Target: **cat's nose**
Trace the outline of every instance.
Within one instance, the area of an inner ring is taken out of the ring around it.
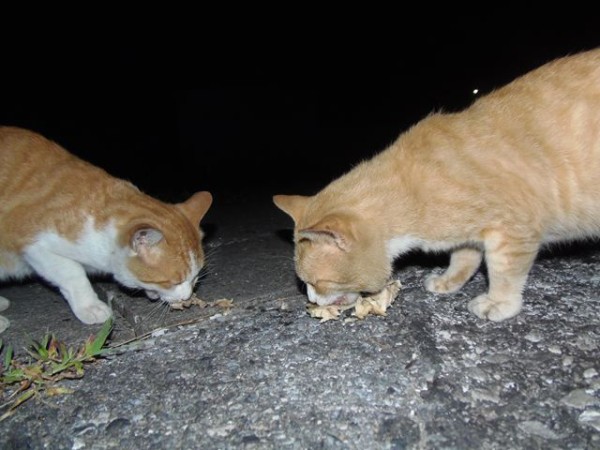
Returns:
[[[159,293],[155,291],[147,290],[145,290],[145,292],[148,298],[149,298],[152,300],[158,300],[160,297]]]
[[[166,294],[162,296],[163,300],[170,302],[177,301],[187,300],[191,297],[192,293],[192,287],[191,283],[186,282],[178,285],[174,287]]]

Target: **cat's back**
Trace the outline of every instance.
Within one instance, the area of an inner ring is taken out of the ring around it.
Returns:
[[[546,81],[557,81],[567,88],[579,85],[584,85],[588,88],[600,93],[600,86],[596,83],[590,84],[590,81],[600,81],[600,48],[582,52],[558,58],[543,65],[538,68],[531,71],[514,81],[517,82],[530,82],[535,80]]]
[[[91,222],[96,229],[100,229],[111,223],[120,230],[139,222],[155,225],[169,235],[179,236],[183,234],[190,235],[190,239],[195,242],[199,240],[199,232],[174,205],[168,204],[145,194],[128,181],[114,177],[102,169],[77,157],[56,143],[35,132],[13,127],[0,127],[0,249],[5,248],[17,251],[29,243],[40,232],[55,232],[70,240],[76,240]]]
[[[490,149],[485,155],[497,158],[504,154],[506,160],[519,161],[528,166],[527,161],[539,167],[561,167],[585,176],[585,166],[592,172],[600,168],[600,48],[554,60],[528,73],[476,102],[461,115],[454,119],[469,143],[471,149],[484,148]]]
[[[431,153],[436,158],[463,156],[490,159],[489,165],[497,167],[497,160],[508,161],[525,158],[562,158],[567,154],[597,154],[600,159],[600,48],[557,59],[525,74],[506,85],[486,95],[461,112],[448,114],[432,114],[411,129],[401,140],[410,143],[404,147],[418,149],[416,157],[428,157]]]
[[[86,218],[91,217],[99,218],[104,210],[108,198],[112,196],[129,197],[137,192],[136,188],[126,182],[112,177],[103,170],[73,155],[56,143],[35,132],[19,128],[2,126],[0,130],[0,247],[13,247],[17,249],[29,242],[31,238],[41,231],[54,230],[66,236],[75,237],[81,230]]]
[[[0,126],[0,187],[1,185],[0,196],[7,197],[15,193],[11,189],[16,189],[20,192],[38,188],[47,182],[53,172],[60,171],[65,175],[70,171],[94,172],[100,170],[69,153],[58,144],[33,131],[15,127]]]
[[[85,195],[101,188],[108,183],[112,183],[111,177],[103,170],[75,156],[56,143],[35,132],[19,128],[2,126],[0,130],[0,200],[0,213],[12,203],[24,203],[29,198],[44,198],[50,205],[59,198],[58,194],[74,196],[78,193]]]
[[[75,159],[75,157],[59,145],[41,134],[34,131],[13,126],[0,126],[0,158],[10,153],[13,156],[24,153],[46,154],[48,158],[69,159]]]
[[[478,100],[466,111],[473,115],[493,117],[510,122],[518,122],[524,120],[528,126],[533,121],[539,122],[546,120],[555,122],[562,119],[567,120],[574,117],[581,119],[583,113],[593,116],[598,116],[600,112],[600,48],[557,59],[529,72],[503,87]],[[585,108],[595,108],[590,110]]]

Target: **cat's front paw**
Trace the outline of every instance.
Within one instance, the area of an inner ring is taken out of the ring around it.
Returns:
[[[6,318],[2,316],[0,316],[0,333],[4,332],[10,325],[10,321]]]
[[[480,318],[498,322],[514,317],[521,311],[522,305],[521,299],[504,299],[500,300],[492,298],[487,294],[482,294],[471,301],[468,306],[469,311],[476,315]]]
[[[108,305],[99,300],[94,301],[94,302],[83,305],[79,305],[75,308],[73,308],[73,312],[80,321],[86,324],[95,324],[102,323],[112,316],[112,312]]]
[[[0,296],[0,311],[2,311],[6,310],[9,306],[10,305],[10,301],[4,297]]]
[[[425,288],[430,292],[442,294],[452,293],[457,291],[464,285],[464,281],[460,280],[461,281],[449,277],[445,274],[437,275],[439,274],[431,274],[426,278],[425,283]]]

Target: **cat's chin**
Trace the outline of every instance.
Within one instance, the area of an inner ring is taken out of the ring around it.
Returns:
[[[317,293],[312,285],[307,283],[307,293],[309,301],[318,305],[321,306],[337,305],[340,306],[354,304],[359,299],[360,295],[359,293],[349,292],[344,293],[342,292],[335,292],[328,295],[320,295]]]
[[[325,297],[318,297],[315,299],[308,299],[312,302],[320,306],[327,306],[331,305],[342,306],[352,305],[352,304],[356,303],[360,296],[359,294],[355,293],[348,293],[344,294]]]
[[[158,292],[149,290],[145,290],[145,293],[148,298],[152,300],[159,300],[160,298],[160,296]]]
[[[188,299],[185,298],[177,298],[165,296],[161,295],[159,292],[150,290],[146,290],[145,292],[147,297],[152,300],[154,301],[158,301],[159,300],[168,304],[183,301]]]
[[[173,303],[187,300],[193,295],[192,284],[189,282],[184,282],[174,286],[167,290],[144,289],[145,293],[147,297],[153,300],[160,300],[167,303]]]
[[[335,305],[341,306],[348,305],[356,303],[356,302],[360,296],[359,294],[349,293],[351,294],[345,294],[341,296],[340,296],[332,303]]]

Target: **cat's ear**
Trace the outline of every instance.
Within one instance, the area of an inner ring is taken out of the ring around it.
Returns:
[[[346,252],[350,250],[355,239],[352,223],[347,217],[338,215],[329,215],[311,227],[304,229],[298,231],[298,239],[307,239],[314,242],[324,242],[333,245]]]
[[[186,201],[176,205],[191,222],[195,224],[199,224],[211,205],[213,199],[211,194],[205,190],[194,194]]]
[[[164,239],[162,232],[155,228],[148,226],[137,226],[131,235],[129,244],[132,252],[131,256],[135,256],[141,259],[146,264],[151,265],[155,264],[160,254],[156,246]]]
[[[163,238],[163,234],[158,230],[154,228],[144,227],[136,230],[132,235],[130,245],[133,251],[137,254],[142,254],[159,243]]]
[[[275,205],[287,214],[297,223],[303,215],[309,200],[311,197],[306,196],[294,195],[276,195],[272,197]]]

